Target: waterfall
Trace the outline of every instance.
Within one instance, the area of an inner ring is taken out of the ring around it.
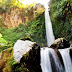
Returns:
[[[46,49],[42,48],[41,51],[41,64],[42,72],[52,72],[50,61],[49,55],[49,51],[48,48],[44,48]]]
[[[46,10],[45,11],[45,21],[46,33],[47,41],[47,45],[48,47],[53,43],[55,39],[53,33],[51,21],[50,20],[49,11],[48,7],[49,9],[48,4],[46,4],[44,5]]]
[[[41,48],[40,55],[41,55],[41,64],[40,64],[42,69],[42,72],[72,72],[72,61],[71,61],[72,60],[70,55],[70,50],[72,50],[71,48],[67,48],[67,49],[58,49],[58,51],[59,53],[57,53],[54,49],[45,47],[45,48]],[[58,55],[60,52],[62,60],[60,60],[60,56]],[[63,64],[61,62],[63,61]],[[64,65],[63,64],[64,64]]]
[[[59,51],[61,54],[64,64],[65,68],[65,72],[72,72],[72,65],[70,56],[69,51],[71,49],[60,49]]]
[[[46,48],[41,48],[40,54],[41,56],[41,64],[42,72],[72,72],[72,64],[71,59],[72,55],[70,58],[70,49],[69,48],[56,50],[60,53],[58,53],[54,50],[55,49],[44,47]],[[46,33],[47,41],[47,45],[48,47],[53,43],[55,39],[53,34],[52,25],[50,19],[49,12],[49,8],[47,4],[44,5],[46,10],[45,11],[45,21]],[[60,54],[60,56],[58,55],[59,54]],[[61,56],[61,59],[60,57]]]
[[[50,48],[41,48],[41,64],[42,72],[64,72],[62,68],[62,66],[59,61],[57,56],[54,50]]]

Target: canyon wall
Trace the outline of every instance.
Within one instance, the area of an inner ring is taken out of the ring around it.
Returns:
[[[11,8],[8,12],[4,13],[0,13],[0,17],[3,21],[4,23],[7,27],[8,28],[12,28],[17,26],[21,23],[23,23],[24,25],[25,21],[29,21],[33,20],[35,16],[37,16],[44,11],[44,6],[40,4],[37,4],[33,7],[32,7],[25,9],[15,8]]]

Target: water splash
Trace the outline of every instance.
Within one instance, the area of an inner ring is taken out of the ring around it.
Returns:
[[[52,72],[50,61],[49,54],[49,49],[47,48],[41,48],[41,64],[42,72]]]
[[[62,66],[59,61],[57,56],[54,50],[55,49],[47,48],[41,48],[41,64],[42,72],[64,72]]]

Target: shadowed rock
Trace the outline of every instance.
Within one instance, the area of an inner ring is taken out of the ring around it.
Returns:
[[[59,38],[57,39],[56,39],[50,47],[51,48],[56,49],[54,48],[58,49],[62,49],[70,47],[70,45],[69,41],[68,41],[63,38]]]
[[[18,66],[24,65],[29,71],[30,72],[43,72],[41,71],[40,60],[40,47],[34,42],[32,42],[28,40],[22,41],[23,40],[18,40],[15,44],[13,49],[14,51],[13,56],[14,54],[14,58],[18,63],[19,64],[15,64],[13,68],[13,70],[15,70],[17,65]]]

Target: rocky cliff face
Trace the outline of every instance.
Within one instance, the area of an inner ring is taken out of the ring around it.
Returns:
[[[11,8],[8,12],[4,13],[1,13],[0,15],[0,19],[1,17],[5,25],[7,25],[8,28],[12,28],[17,26],[21,23],[23,23],[24,25],[25,21],[33,20],[34,18],[34,16],[38,15],[37,16],[42,12],[44,11],[44,6],[43,6],[39,4],[36,5],[36,6],[25,9],[13,8]]]
[[[11,12],[10,13],[6,12],[5,14],[3,13],[4,14],[0,14],[1,18],[2,18],[5,24],[5,26],[6,24],[8,28],[10,28],[15,27],[19,25],[19,23],[23,23],[25,21],[23,21],[21,13],[19,9],[11,9]]]

